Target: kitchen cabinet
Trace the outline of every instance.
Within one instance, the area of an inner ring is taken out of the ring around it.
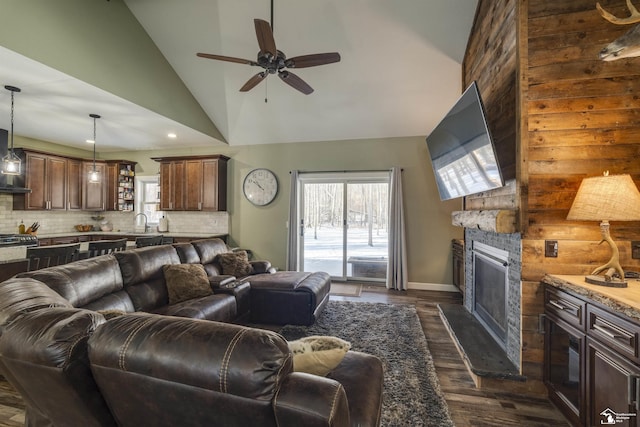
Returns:
[[[85,161],[83,164],[83,185],[82,204],[83,210],[96,211],[103,211],[106,209],[107,201],[107,184],[106,182],[108,177],[106,164],[101,162],[96,162],[95,167],[99,175],[99,182],[93,183],[88,180],[89,172],[93,170],[94,164],[92,161]]]
[[[96,162],[96,168],[100,175],[100,183],[88,183],[88,174],[93,168],[93,161],[56,155],[32,150],[16,149],[17,154],[22,158],[25,164],[25,174],[17,178],[20,182],[19,186],[25,186],[31,189],[31,193],[13,194],[13,210],[81,210],[100,211],[105,210],[134,211],[134,188],[135,162],[116,160]]]
[[[67,207],[67,158],[56,156],[34,151],[21,150],[17,150],[18,155],[24,160],[25,164],[24,184],[26,187],[31,189],[31,193],[18,194],[14,194],[13,201],[13,210],[65,210]]]
[[[135,208],[135,168],[136,162],[120,160],[108,160],[106,165],[107,171],[106,191],[107,193],[106,210],[115,211],[132,212]]]
[[[177,161],[163,161],[160,165],[160,210],[185,210],[184,203],[185,173],[185,161],[175,160]]]
[[[68,158],[67,161],[67,210],[78,210],[82,209],[82,199],[83,169],[81,160]]]
[[[227,194],[227,165],[228,157],[220,155],[194,156],[159,158],[152,158],[160,163],[160,210],[203,211],[225,211]]]
[[[613,424],[623,426],[638,426],[640,411],[640,322],[586,296],[545,284],[545,383],[549,391],[549,397],[575,426]]]

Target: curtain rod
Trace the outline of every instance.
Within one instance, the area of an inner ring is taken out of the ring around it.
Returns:
[[[300,170],[297,172],[302,173],[352,173],[365,172],[363,173],[376,172],[389,172],[392,170],[390,169],[375,170],[371,169],[372,170],[342,170],[320,171],[304,171]],[[405,169],[401,168],[400,170],[401,172]],[[289,171],[290,174],[293,171]]]

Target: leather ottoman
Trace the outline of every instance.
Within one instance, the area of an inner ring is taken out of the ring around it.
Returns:
[[[329,293],[331,281],[329,274],[322,272],[303,272],[282,271],[267,275],[255,275],[250,277],[251,288],[250,305],[250,318],[252,323],[263,324],[276,324],[309,325],[313,324],[324,308],[329,299]]]

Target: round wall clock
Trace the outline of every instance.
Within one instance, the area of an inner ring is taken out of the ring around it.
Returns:
[[[243,191],[246,198],[255,205],[260,206],[264,206],[272,202],[276,196],[278,191],[278,182],[274,173],[268,169],[262,168],[251,170],[245,177],[243,184]]]

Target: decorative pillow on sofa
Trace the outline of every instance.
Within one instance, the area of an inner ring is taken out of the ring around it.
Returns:
[[[204,268],[201,264],[171,264],[163,266],[163,271],[168,292],[169,302],[170,305],[196,298],[211,295],[213,292]]]
[[[243,250],[240,251],[223,253],[217,255],[217,260],[221,266],[223,275],[229,275],[239,277],[243,277],[249,275],[253,272],[253,268],[249,262],[247,252]]]
[[[326,376],[330,372],[338,366],[351,346],[349,342],[336,337],[328,336],[311,336],[292,341],[288,343],[289,347],[293,354],[293,365],[294,371],[303,372],[322,376]]]

